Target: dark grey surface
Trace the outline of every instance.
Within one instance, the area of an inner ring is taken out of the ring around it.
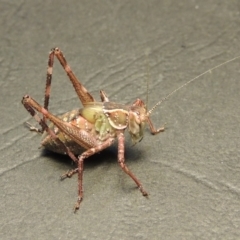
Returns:
[[[178,92],[156,110],[153,119],[157,127],[167,122],[167,131],[157,136],[151,136],[147,129],[143,141],[134,147],[127,147],[126,160],[131,170],[136,174],[150,194],[149,200],[141,196],[134,184],[121,170],[117,164],[116,146],[86,161],[84,176],[84,186],[85,194],[80,211],[74,215],[72,210],[77,196],[77,177],[60,182],[58,177],[72,166],[67,157],[39,151],[40,137],[24,128],[24,123],[31,118],[21,105],[21,98],[26,92],[42,103],[43,99],[47,59],[49,50],[56,45],[62,49],[71,67],[84,84],[97,99],[99,89],[104,89],[112,100],[124,103],[130,102],[138,97],[146,99],[146,83],[148,64],[150,73],[149,100],[150,106],[185,82],[210,68],[235,56],[240,55],[239,12],[240,3],[236,1],[171,1],[123,1],[1,1],[0,88],[1,131],[0,146],[0,206],[0,239],[240,239],[240,147],[239,140],[240,92],[239,79],[240,75],[239,60],[229,63],[202,77]],[[53,88],[50,109],[53,113],[58,114],[79,107],[79,102],[60,65],[56,63],[54,70]]]

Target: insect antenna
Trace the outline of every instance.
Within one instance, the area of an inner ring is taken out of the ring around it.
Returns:
[[[149,93],[149,84],[150,76],[149,61],[149,53],[146,51],[145,55],[146,53],[146,82],[147,86],[146,93],[146,102],[145,100],[146,104],[146,110],[148,110]]]
[[[190,80],[185,83],[170,93],[165,97],[155,104],[147,113],[148,116],[150,116],[153,111],[154,111],[156,107],[160,105],[160,104],[166,100],[175,93],[187,85],[204,75],[208,73],[210,73],[214,70],[218,68],[235,60],[239,58],[240,58],[240,56],[236,56],[238,57],[235,57],[216,66],[206,71]]]

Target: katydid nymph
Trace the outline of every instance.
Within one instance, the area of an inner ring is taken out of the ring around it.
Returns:
[[[203,75],[219,67],[240,57],[239,56],[217,66],[203,73],[187,82],[169,94],[148,111],[143,101],[140,99],[135,100],[131,105],[127,105],[111,102],[104,91],[100,91],[101,102],[96,101],[84,86],[80,82],[74,74],[63,55],[62,51],[58,48],[53,48],[50,53],[49,56],[46,83],[44,104],[43,106],[36,102],[33,98],[28,95],[23,96],[22,102],[27,111],[34,117],[41,127],[40,129],[34,127],[29,125],[30,130],[43,134],[41,145],[47,149],[57,153],[66,154],[74,161],[77,166],[76,168],[65,173],[61,178],[69,178],[76,173],[78,174],[78,197],[73,211],[78,210],[83,197],[83,180],[84,160],[90,156],[95,154],[112,145],[117,138],[118,144],[118,162],[123,171],[131,177],[144,197],[149,195],[138,179],[129,169],[126,165],[124,156],[125,142],[124,132],[127,128],[134,144],[138,143],[143,137],[145,126],[148,125],[152,134],[156,134],[164,131],[164,126],[156,129],[151,121],[150,116],[154,109],[174,93]],[[60,116],[53,115],[48,109],[51,87],[53,64],[55,56],[57,58],[68,76],[84,108],[70,111]],[[51,122],[48,126],[47,120]],[[38,113],[42,114],[41,118]]]

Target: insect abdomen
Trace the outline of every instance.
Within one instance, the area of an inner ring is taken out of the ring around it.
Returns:
[[[94,131],[93,130],[93,124],[90,123],[80,115],[80,109],[76,109],[59,116],[58,117],[58,118],[65,122],[68,122],[76,126],[81,129],[83,129],[88,132]],[[74,141],[68,136],[59,130],[56,126],[51,123],[49,123],[49,128],[52,129],[59,139],[76,155],[78,155],[82,153],[85,149],[78,144]],[[54,152],[62,154],[66,154],[63,149],[59,146],[59,143],[52,139],[50,135],[49,135],[45,132],[42,137],[42,140],[41,145],[47,149]]]

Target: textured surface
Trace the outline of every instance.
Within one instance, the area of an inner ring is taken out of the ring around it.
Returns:
[[[124,103],[134,101],[137,97],[146,98],[146,79],[149,71],[149,107],[188,80],[228,59],[240,54],[240,12],[240,3],[236,1],[169,1],[124,1],[5,1],[1,0],[0,87],[1,132],[0,145],[0,239],[175,239],[240,239],[240,132],[239,128],[240,110],[239,106],[240,98],[240,59],[228,64],[200,78],[177,93],[156,109],[153,119],[157,127],[167,122],[167,131],[157,136],[151,136],[147,129],[143,141],[131,149],[130,141],[126,156],[128,166],[136,174],[150,194],[149,200],[141,196],[134,184],[121,170],[117,164],[116,146],[90,159],[85,163],[84,182],[85,197],[79,212],[74,215],[72,210],[77,196],[77,177],[60,182],[58,177],[72,166],[69,158],[39,150],[40,137],[24,128],[24,122],[32,120],[20,103],[22,96],[28,93],[41,103],[43,99],[48,52],[53,47],[57,46],[61,48],[73,70],[91,92],[97,99],[99,89],[104,89],[112,100]],[[53,90],[49,108],[56,115],[81,106],[60,65],[56,62],[54,69]]]

